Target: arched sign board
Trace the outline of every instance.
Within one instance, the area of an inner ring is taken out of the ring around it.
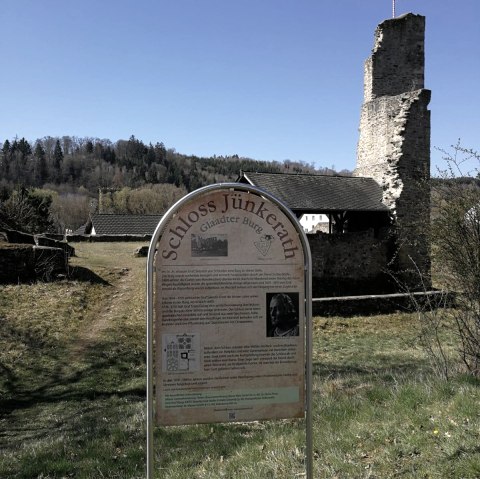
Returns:
[[[308,451],[311,446],[310,394],[311,389],[311,258],[306,236],[292,212],[272,195],[255,187],[238,183],[210,185],[191,193],[178,202],[164,215],[155,232],[150,245],[147,264],[147,470],[152,468],[153,427],[152,416],[162,426],[218,422],[246,421],[306,417],[307,473],[309,478]],[[156,393],[153,399],[153,382]]]

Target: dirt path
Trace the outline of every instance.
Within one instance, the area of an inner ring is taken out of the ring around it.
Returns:
[[[105,338],[109,331],[120,328],[141,331],[144,325],[145,279],[146,258],[135,257],[133,253],[140,244],[130,243],[99,243],[85,244],[79,243],[75,245],[77,256],[72,259],[73,266],[77,266],[94,277],[96,281],[85,283],[85,307],[83,323],[72,337],[69,349],[70,360],[80,361],[88,356],[88,351]]]
[[[85,351],[92,346],[101,338],[105,331],[112,327],[113,321],[120,316],[123,307],[129,300],[129,294],[132,290],[132,283],[133,279],[130,268],[118,268],[112,272],[116,279],[110,288],[102,303],[98,305],[94,314],[94,319],[87,324],[79,331],[74,343],[72,344],[71,353],[72,359],[78,359],[84,355]]]

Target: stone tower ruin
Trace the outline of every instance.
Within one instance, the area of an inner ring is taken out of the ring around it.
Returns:
[[[383,22],[377,27],[372,55],[366,60],[364,72],[364,99],[361,112],[355,176],[372,177],[383,187],[383,202],[391,212],[395,244],[394,262],[397,269],[406,273],[410,283],[417,274],[407,275],[408,271],[416,270],[423,275],[429,286],[430,270],[430,259],[427,232],[430,219],[430,193],[429,186],[430,164],[430,112],[428,108],[431,92],[424,88],[424,45],[425,17],[409,13]]]

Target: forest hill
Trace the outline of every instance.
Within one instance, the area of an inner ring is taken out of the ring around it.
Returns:
[[[206,157],[181,154],[173,148],[168,148],[161,142],[146,144],[133,136],[126,140],[111,141],[107,139],[69,136],[55,137],[46,136],[31,142],[24,138],[0,141],[0,221],[10,228],[31,232],[45,231],[63,233],[66,229],[75,230],[84,224],[91,212],[119,214],[162,214],[177,200],[189,192],[210,184],[235,181],[241,171],[257,171],[273,173],[296,173],[335,174],[333,170],[326,168],[315,168],[313,164],[288,160],[282,162],[253,160],[236,154]],[[35,221],[23,214],[25,210],[38,212],[38,208],[32,209],[30,199],[37,196],[45,212],[45,216],[51,219],[50,227],[35,228]],[[103,201],[97,200],[99,188],[110,191],[102,195]]]

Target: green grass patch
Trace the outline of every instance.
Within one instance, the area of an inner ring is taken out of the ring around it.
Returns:
[[[0,286],[0,478],[139,478],[145,475],[145,259],[132,256],[137,243],[79,243],[72,264],[76,268],[71,279],[48,284]],[[372,317],[314,318],[314,478],[480,478],[480,382],[470,377],[458,375],[448,382],[434,375],[428,358],[418,344],[419,325],[416,315],[393,314]],[[299,420],[186,426],[155,429],[155,477],[173,479],[209,478],[278,479],[302,478],[304,471],[304,422]]]

